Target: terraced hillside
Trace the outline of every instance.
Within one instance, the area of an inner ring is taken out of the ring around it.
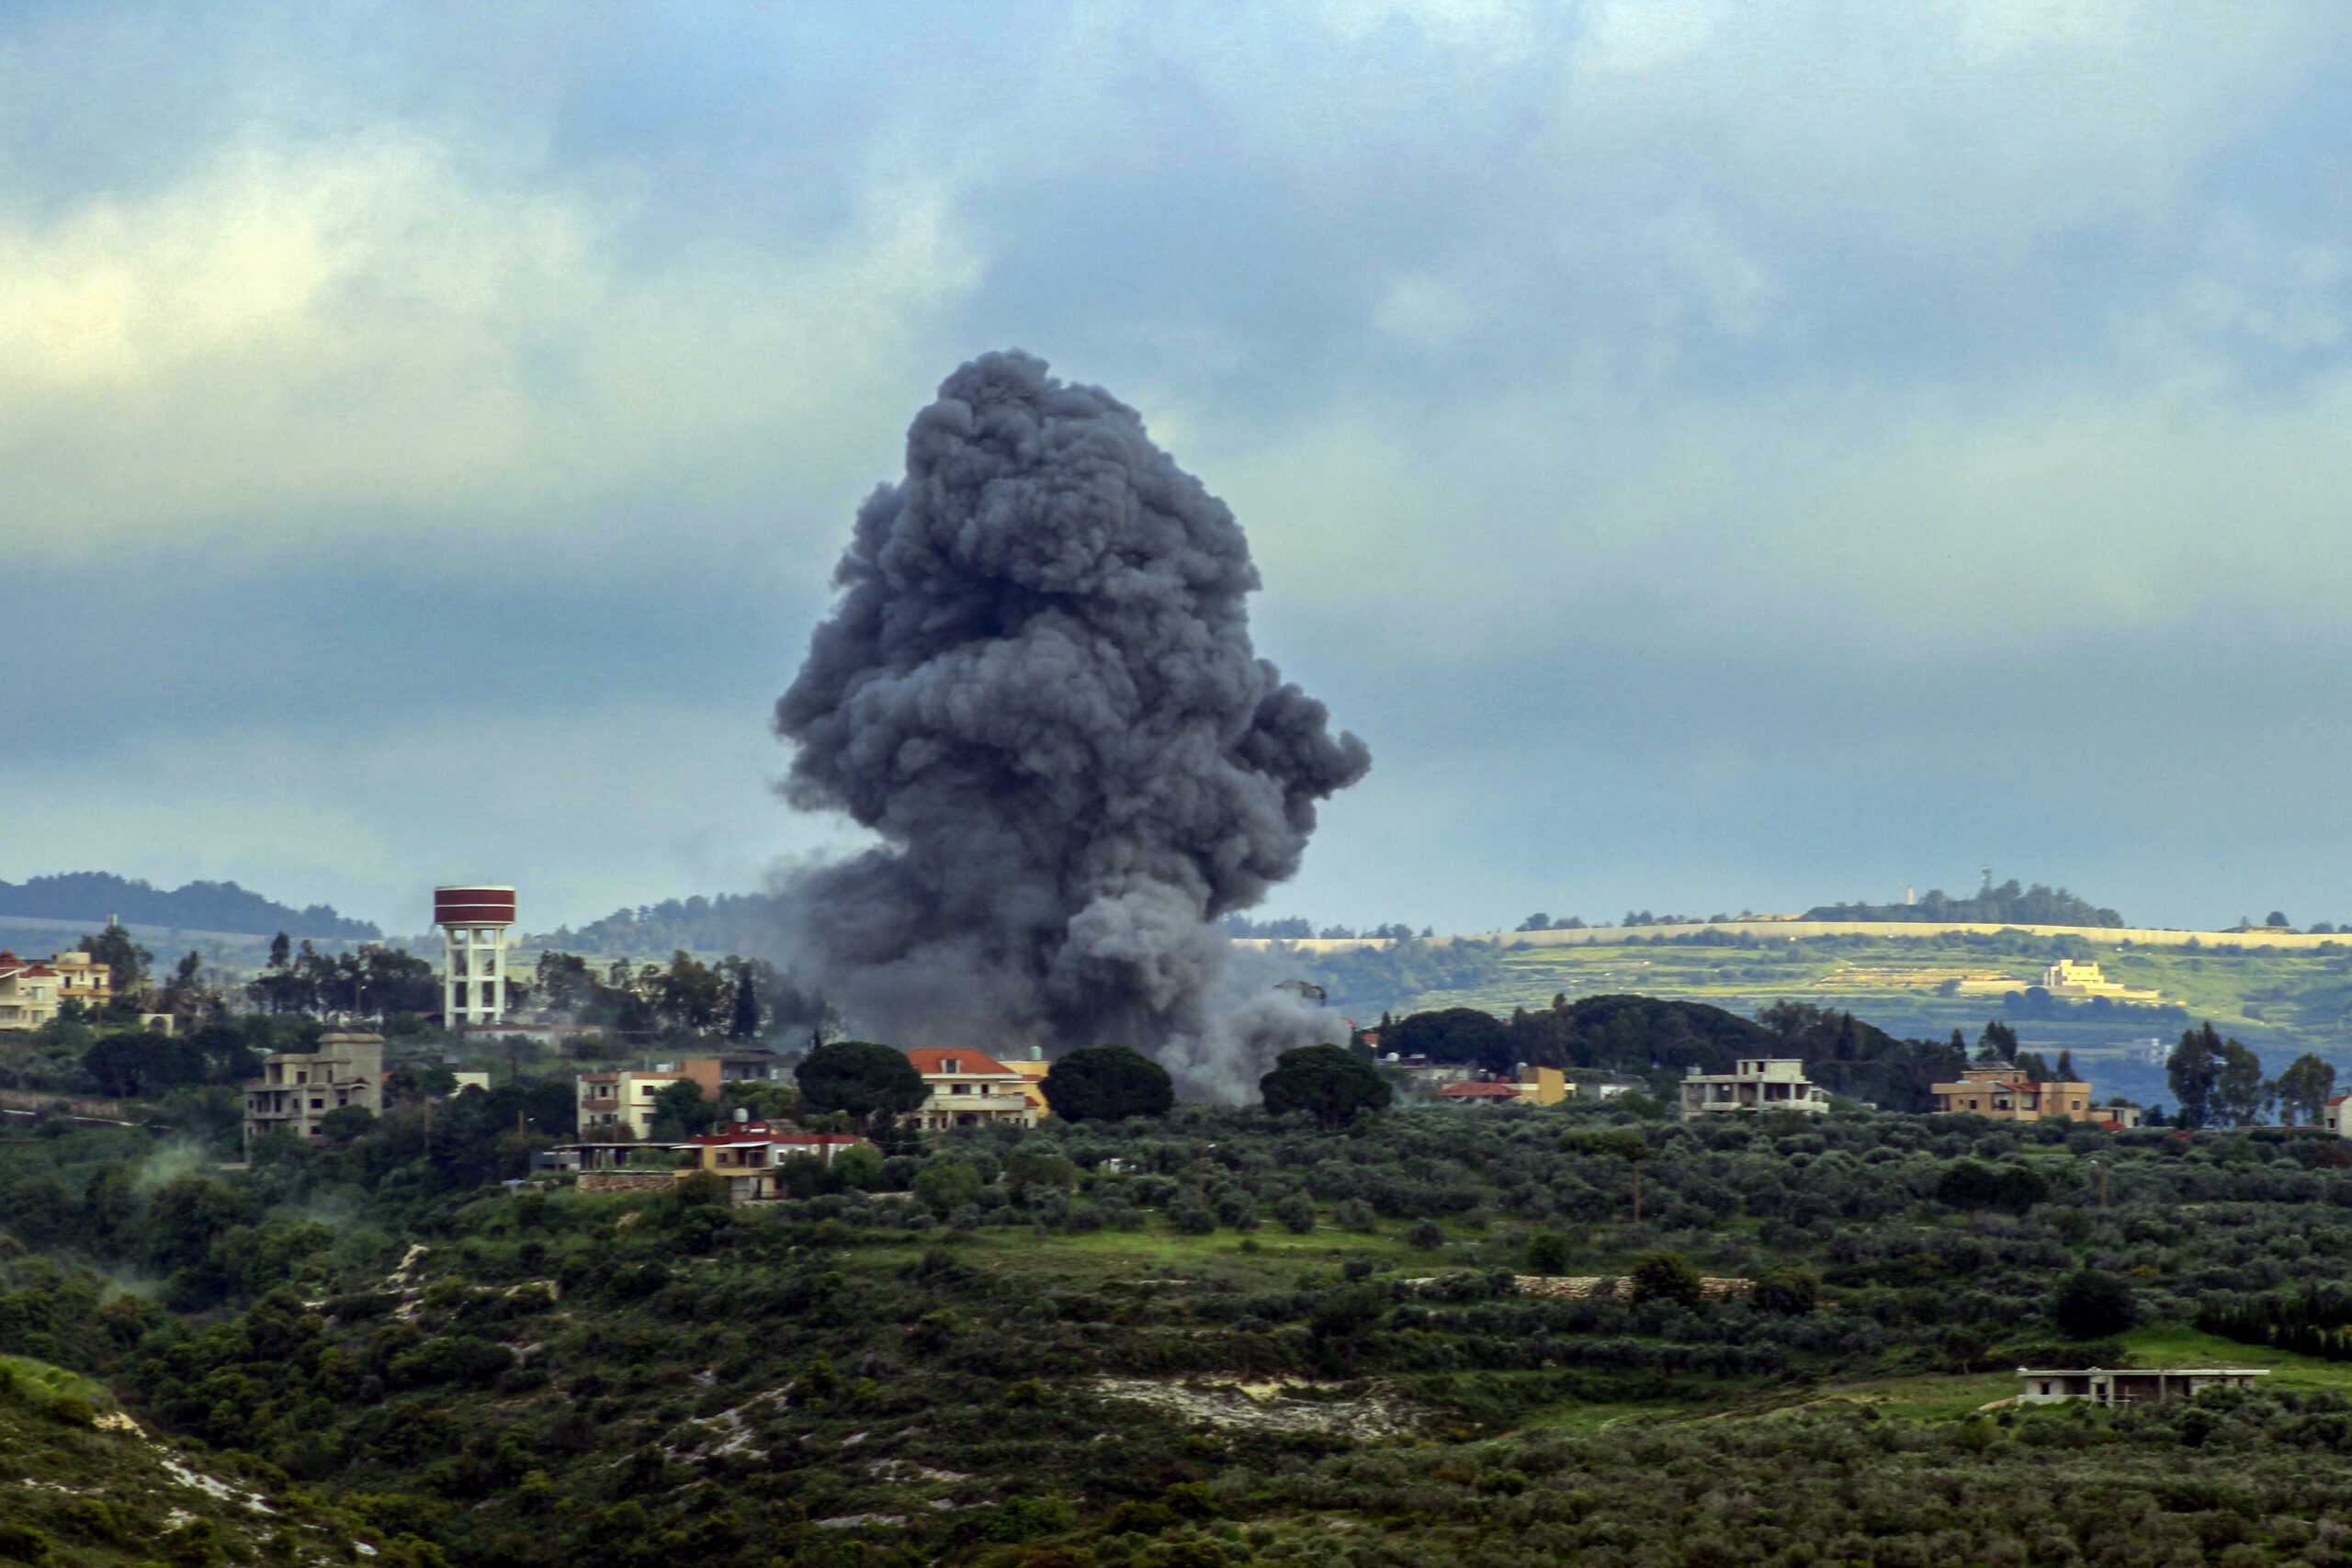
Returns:
[[[2190,1138],[1883,1114],[1662,1123],[1616,1108],[1398,1111],[1333,1133],[1240,1110],[949,1140],[856,1169],[866,1185],[745,1210],[689,1181],[672,1192],[595,1195],[452,1182],[395,1146],[267,1150],[250,1171],[187,1170],[135,1130],[0,1138],[0,1211],[47,1255],[1,1245],[0,1350],[34,1351],[116,1390],[144,1433],[94,1427],[58,1395],[104,1404],[95,1386],[56,1383],[6,1406],[7,1506],[41,1535],[4,1549],[28,1561],[356,1561],[475,1564],[982,1564],[989,1568],[1357,1568],[1422,1562],[2334,1562],[2352,1541],[2352,1362],[2208,1337],[2199,1322],[2352,1325],[2352,1174],[2340,1140],[2271,1131]],[[2157,1412],[2011,1409],[2018,1363],[2267,1365],[2268,1387]],[[159,1280],[159,1300],[120,1290],[123,1277]],[[1555,1288],[1564,1276],[1631,1286]]]

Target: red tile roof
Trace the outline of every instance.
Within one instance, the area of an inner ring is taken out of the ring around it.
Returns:
[[[966,1048],[916,1048],[905,1053],[919,1073],[927,1077],[943,1075],[1018,1077],[1001,1062],[980,1051]],[[950,1060],[957,1065],[952,1069],[943,1065]]]
[[[794,1129],[773,1128],[763,1123],[745,1123],[734,1126],[722,1133],[690,1136],[684,1143],[670,1145],[673,1147],[733,1145],[759,1144],[804,1147],[819,1147],[854,1145],[863,1141],[853,1134],[811,1134]]]
[[[1520,1086],[1503,1083],[1470,1082],[1445,1087],[1438,1091],[1440,1098],[1517,1098]]]

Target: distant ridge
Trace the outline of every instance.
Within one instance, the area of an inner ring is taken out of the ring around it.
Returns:
[[[2096,907],[2062,887],[2055,889],[2038,884],[2027,888],[2013,878],[1997,887],[1987,886],[1972,897],[1955,899],[1939,890],[1931,890],[1915,903],[1882,905],[1841,904],[1815,907],[1800,918],[1811,921],[1983,923],[2120,928],[2128,923],[2116,910]]]
[[[148,883],[98,871],[31,877],[22,884],[0,883],[0,915],[103,924],[111,917],[129,924],[268,937],[281,931],[297,938],[379,941],[382,934],[375,923],[342,918],[332,907],[317,905],[300,909],[267,899],[232,882],[193,881],[176,889],[159,889]]]
[[[682,949],[703,953],[766,955],[775,948],[783,924],[780,901],[773,895],[751,894],[692,897],[621,909],[575,930],[568,926],[526,940],[527,944],[594,956],[645,956]]]

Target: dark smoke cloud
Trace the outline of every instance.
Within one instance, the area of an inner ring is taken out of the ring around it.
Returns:
[[[1243,532],[1227,508],[1151,442],[1137,413],[1099,389],[1055,380],[1042,361],[1016,352],[988,355],[958,368],[910,428],[905,478],[868,498],[834,580],[842,595],[775,713],[778,732],[798,747],[783,791],[796,807],[842,810],[886,841],[855,860],[797,875],[789,890],[796,960],[854,1020],[896,1043],[1063,1048],[1114,1040],[1154,1052],[1193,1093],[1233,1100],[1249,1093],[1267,1055],[1330,1028],[1288,997],[1226,982],[1227,938],[1213,922],[1294,874],[1316,820],[1315,803],[1363,776],[1370,760],[1362,740],[1328,730],[1327,711],[1252,652],[1245,597],[1261,584]]]

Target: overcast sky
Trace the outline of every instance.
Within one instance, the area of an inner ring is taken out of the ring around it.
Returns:
[[[858,499],[899,470],[906,420],[970,354],[1016,344],[1121,396],[1245,523],[1263,570],[1258,642],[1374,751],[1270,913],[1477,931],[1544,912],[1779,910],[2008,876],[2064,883],[2145,923],[2352,919],[2345,691],[2352,672],[2352,10],[2252,1],[1331,0],[1302,5],[107,6],[75,0],[0,12],[1,878],[74,869],[223,879],[415,931],[435,880],[513,881],[534,928],[673,896],[755,888],[778,863],[854,840],[776,802],[768,708],[794,671]]]

